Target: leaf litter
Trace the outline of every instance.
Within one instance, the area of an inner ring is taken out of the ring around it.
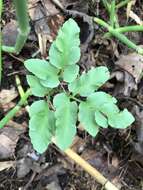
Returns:
[[[8,125],[11,126],[9,131],[1,130],[2,140],[4,137],[4,143],[6,140],[6,153],[2,151],[4,157],[9,160],[3,162],[2,169],[17,166],[17,175],[11,180],[19,180],[19,178],[23,179],[24,184],[20,184],[17,189],[25,186],[29,180],[29,188],[34,187],[34,189],[51,188],[64,189],[85,189],[101,189],[99,185],[93,182],[93,180],[77,167],[74,171],[74,164],[69,164],[69,161],[64,159],[63,155],[53,147],[43,157],[41,161],[39,157],[33,150],[27,139],[25,132],[26,127],[24,123],[24,128],[17,131],[23,124],[20,124],[15,121],[11,121]],[[134,102],[127,101],[133,113],[135,113],[137,122],[133,126],[131,130],[127,130],[123,133],[119,131],[108,131],[108,129],[104,129],[95,139],[90,137],[79,128],[78,137],[80,136],[73,148],[85,159],[98,168],[105,171],[105,175],[113,180],[120,188],[132,190],[141,190],[140,180],[135,179],[132,175],[137,174],[141,178],[142,164],[142,115],[142,108]],[[85,39],[86,51],[82,50],[85,57],[84,59],[80,61],[82,69],[88,69],[92,65],[106,65],[110,66],[114,65],[115,70],[112,70],[112,76],[111,80],[113,85],[105,85],[104,88],[116,96],[120,94],[130,98],[130,97],[142,103],[141,101],[142,91],[142,69],[143,71],[142,57],[135,53],[127,53],[127,55],[120,54],[120,44],[115,45],[103,39],[104,40],[100,44],[96,41],[93,42],[93,33],[86,46],[86,41]],[[43,57],[47,57],[47,49],[46,49],[53,40],[59,27],[65,19],[65,17],[57,7],[49,1],[39,0],[31,0],[32,5],[30,14],[35,11],[36,16],[31,19],[39,41],[40,50]],[[61,1],[65,9],[70,9],[73,11],[77,10],[77,17],[80,24],[84,20],[80,13],[89,14],[89,2],[82,1]],[[2,109],[6,112],[15,105],[15,100],[19,94],[14,90],[4,92],[3,89],[0,93],[2,93],[1,103]],[[53,170],[50,180],[49,174],[45,174],[42,179],[42,175],[50,170],[52,164]],[[99,38],[101,36],[96,27],[95,37]],[[98,8],[101,9],[101,13],[105,18],[105,13],[103,12],[102,6]],[[92,64],[87,57],[92,54]],[[56,163],[61,163],[65,170],[61,169],[61,164],[56,167]],[[16,133],[14,138],[10,138],[9,134],[10,134]],[[40,177],[32,177],[35,172]],[[24,59],[28,58],[26,54],[22,55]],[[17,161],[10,158],[15,157],[16,155]],[[30,180],[25,177],[30,174]],[[58,171],[55,176],[53,175],[54,171]],[[45,183],[45,179],[50,181],[52,182]],[[136,8],[132,7],[132,10],[136,12]],[[21,134],[25,139],[21,141]],[[130,161],[134,166],[130,168]],[[132,96],[133,91],[135,91],[135,95]],[[36,188],[34,185],[35,181],[37,184]],[[140,166],[135,165],[136,161]],[[16,188],[11,184],[12,189]],[[94,4],[97,10],[97,4]],[[82,67],[84,63],[86,67]],[[132,107],[135,103],[136,107]],[[16,129],[12,128],[16,125]],[[136,172],[140,170],[140,174]],[[111,174],[107,174],[109,170]],[[51,11],[49,13],[49,6]],[[116,81],[113,80],[115,76]],[[86,35],[88,36],[88,31]],[[3,172],[1,176],[5,173]],[[9,33],[10,28],[8,30]]]

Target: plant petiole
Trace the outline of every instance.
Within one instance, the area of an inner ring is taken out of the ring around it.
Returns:
[[[74,100],[80,103],[83,102],[81,100],[71,95],[69,97]]]

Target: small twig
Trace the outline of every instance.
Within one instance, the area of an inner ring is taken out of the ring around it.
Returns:
[[[54,165],[49,167],[49,166],[44,169],[37,175],[36,180],[42,179],[40,178],[45,175],[46,176],[50,176],[54,174],[59,172],[59,170],[63,168],[63,167],[62,163],[58,163]]]
[[[75,152],[71,149],[69,148],[67,149],[63,152],[77,164],[80,166],[93,177],[96,181],[102,185],[103,185],[106,190],[120,190],[116,187],[114,186],[116,185],[114,185],[106,178],[95,168],[93,167],[86,161],[82,158]],[[55,139],[53,137],[52,142],[56,145]]]
[[[77,154],[77,153],[70,149],[66,149],[68,150],[65,150],[65,154],[73,160],[79,165],[87,172],[93,177],[97,180],[96,181],[103,185],[106,190],[118,190],[118,188],[116,187],[107,179],[97,170],[93,167],[87,162]]]
[[[30,185],[33,181],[37,173],[35,172],[34,171],[30,178],[28,182],[25,186],[23,190],[27,190],[28,189]]]
[[[17,60],[22,63],[24,62],[24,59],[22,59],[18,57],[11,53],[9,55],[13,58]]]

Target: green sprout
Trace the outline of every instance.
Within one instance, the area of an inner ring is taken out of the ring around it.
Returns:
[[[98,89],[110,78],[110,75],[107,67],[103,66],[92,68],[87,72],[80,73],[77,63],[80,59],[80,38],[79,40],[80,29],[76,22],[72,19],[68,19],[63,25],[59,31],[56,39],[52,44],[49,51],[49,61],[38,59],[29,59],[24,62],[25,66],[30,73],[26,76],[30,89],[22,96],[20,101],[17,106],[10,111],[0,122],[0,128],[4,126],[26,102],[28,98],[31,94],[40,98],[40,100],[34,101],[28,110],[30,119],[29,122],[29,135],[34,148],[37,152],[41,153],[45,152],[49,144],[54,140],[57,146],[62,150],[66,150],[72,143],[77,132],[76,125],[79,121],[87,132],[94,137],[97,135],[101,128],[106,128],[110,126],[114,128],[123,129],[133,124],[134,118],[130,112],[126,109],[121,111],[118,107],[116,98]]]

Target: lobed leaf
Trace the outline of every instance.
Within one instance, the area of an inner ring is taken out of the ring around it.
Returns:
[[[99,127],[107,128],[109,124],[111,127],[118,128],[125,128],[132,124],[134,120],[134,118],[130,112],[129,113],[127,109],[125,109],[122,111],[120,111],[116,104],[117,102],[117,100],[113,97],[105,92],[99,91],[100,92],[96,92],[88,96],[86,101],[85,102],[81,102],[79,106],[79,115],[78,113],[79,120],[87,132],[93,136],[96,136],[99,130]]]
[[[71,66],[67,66],[64,71],[63,76],[64,81],[69,82],[69,83],[74,81],[76,79],[79,72],[79,66],[77,65],[69,65]]]
[[[38,59],[29,59],[24,62],[25,66],[27,69],[28,70],[35,75],[40,79],[41,79],[41,83],[45,83],[42,81],[46,81],[46,87],[53,88],[58,86],[59,85],[58,72],[60,71],[48,63],[47,61]]]
[[[83,74],[77,79],[70,84],[69,83],[68,89],[69,87],[69,91],[71,91],[74,95],[79,94],[82,96],[87,96],[94,92],[95,91],[99,88],[108,80],[110,76],[107,67],[101,66],[100,67],[94,68],[93,68],[86,73]]]
[[[43,100],[42,100],[34,102],[30,107],[29,112],[30,117],[29,126],[29,135],[34,148],[37,152],[42,153],[46,150],[51,141],[52,136],[55,129],[55,121],[54,114],[53,112],[49,110],[47,102]]]
[[[26,75],[27,81],[31,89],[33,95],[40,97],[45,97],[43,96],[47,95],[50,90],[51,89],[45,88],[45,87],[41,85],[40,80],[35,76],[31,75],[27,75],[27,77]]]
[[[132,114],[126,109],[122,110],[124,111],[118,112],[120,113],[113,115],[115,116],[110,117],[108,121],[110,126],[115,127],[113,128],[123,129],[131,125],[134,121],[135,120]]]
[[[100,91],[99,91],[97,92],[96,92],[92,94],[87,97],[87,100],[92,107],[92,108],[101,112],[105,115],[109,117],[119,112],[119,110],[117,106],[116,107],[117,100],[115,98],[108,94],[104,92]]]
[[[72,143],[73,140],[76,133],[76,129],[77,113],[77,106],[76,102],[70,102],[70,100],[68,96],[64,93],[60,93],[62,94],[57,94],[54,98],[53,102],[54,106],[56,109],[55,113],[56,121],[56,128],[55,135],[56,143],[59,148],[63,150],[67,149]]]
[[[107,124],[115,128],[125,128],[129,126],[134,120],[134,118],[130,112],[126,109],[122,111],[120,111],[116,104],[117,102],[117,100],[113,97],[105,92],[99,91],[100,92],[96,92],[87,97],[87,101],[90,106],[94,111],[95,115],[95,120],[98,125],[102,127],[107,127]]]
[[[56,39],[52,44],[49,51],[49,57],[50,63],[59,69],[65,69],[66,66],[71,65],[72,65],[78,62],[80,58],[80,50],[79,46],[80,44],[79,35],[80,29],[77,24],[74,20],[70,18],[70,19],[65,22],[59,31]]]
[[[106,117],[99,111],[95,111],[95,120],[97,124],[101,127],[106,128],[108,127],[108,121]]]
[[[99,128],[96,122],[95,121],[94,111],[88,102],[81,102],[79,106],[79,112],[78,117],[80,122],[88,133],[93,136],[95,137],[99,131]]]

